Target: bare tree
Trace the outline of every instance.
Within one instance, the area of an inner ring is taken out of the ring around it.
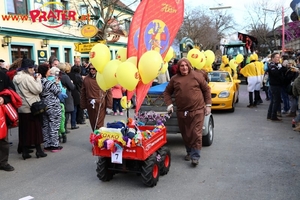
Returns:
[[[268,52],[279,48],[280,44],[279,42],[281,37],[280,31],[277,27],[277,23],[281,21],[281,7],[277,5],[273,5],[267,0],[260,0],[253,3],[251,6],[247,7],[248,17],[247,21],[249,21],[248,26],[249,30],[249,34],[257,38],[258,42],[257,50],[263,54],[267,54]]]
[[[80,20],[81,25],[92,23],[94,25],[98,27],[98,32],[94,39],[99,40],[107,40],[109,36],[112,39],[106,42],[116,42],[122,36],[127,36],[128,30],[125,30],[119,26],[123,25],[127,21],[121,18],[131,18],[134,13],[129,7],[140,0],[133,0],[128,4],[126,5],[119,0],[81,0],[82,4],[79,5],[87,7],[87,13],[89,17],[89,20]],[[74,6],[79,14],[79,8],[78,0],[74,2]],[[128,21],[130,24],[130,20],[126,20]]]
[[[203,8],[198,7],[192,10],[186,9],[184,21],[177,35],[177,39],[180,41],[183,37],[187,37],[191,38],[194,42],[198,42],[202,45],[202,49],[206,50],[207,49],[216,50],[216,48],[220,43],[221,38],[223,37],[226,32],[234,28],[234,24],[232,16],[225,11],[218,10],[210,13],[208,8]]]

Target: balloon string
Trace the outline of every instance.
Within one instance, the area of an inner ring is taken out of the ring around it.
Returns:
[[[105,94],[101,94],[101,90],[100,92],[100,101],[98,111],[96,120],[95,125],[93,131],[95,130],[98,122],[100,112],[104,97],[106,96],[107,92],[106,90]]]

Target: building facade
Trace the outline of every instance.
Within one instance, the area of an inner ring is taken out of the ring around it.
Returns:
[[[100,41],[100,37],[86,38],[81,33],[82,27],[87,24],[94,25],[100,29],[104,22],[99,15],[100,9],[95,1],[90,1],[91,4],[85,4],[81,1],[77,0],[2,0],[0,3],[0,43],[2,43],[0,58],[10,63],[21,57],[26,57],[35,60],[37,64],[47,61],[51,55],[55,56],[62,62],[68,62],[72,64],[76,56],[88,60],[89,54],[89,50]],[[114,59],[116,51],[120,48],[126,46],[129,27],[133,11],[126,9],[119,9],[126,6],[121,3],[114,11],[112,18],[108,25],[105,39],[111,50],[112,59]],[[123,34],[117,33],[120,29]],[[85,47],[81,48],[83,44]]]

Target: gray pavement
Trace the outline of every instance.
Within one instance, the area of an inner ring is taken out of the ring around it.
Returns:
[[[92,156],[89,135],[91,131],[89,124],[81,125],[79,129],[71,131],[68,135],[68,141],[61,152],[55,153],[48,153],[47,157],[38,159],[34,157],[24,161],[17,151],[17,129],[11,130],[10,137],[13,144],[10,155],[9,162],[16,170],[12,172],[0,171],[0,200],[17,200],[23,197],[31,196],[38,200],[67,200],[71,199],[80,200],[104,199],[147,200],[180,200],[184,199],[217,200],[299,200],[300,196],[300,134],[291,129],[291,118],[284,117],[282,123],[277,123],[266,120],[267,101],[252,110],[246,107],[248,103],[248,94],[246,90],[246,86],[242,85],[240,92],[240,100],[237,105],[234,113],[212,111],[215,122],[215,137],[212,146],[202,148],[200,163],[196,168],[191,167],[190,163],[183,160],[185,152],[180,134],[168,134],[168,145],[172,155],[171,167],[168,174],[160,177],[157,186],[150,188],[143,186],[140,177],[130,173],[124,174],[116,174],[110,182],[101,182],[96,175],[96,167],[97,157]],[[126,116],[106,116],[106,123],[121,119],[126,120]]]

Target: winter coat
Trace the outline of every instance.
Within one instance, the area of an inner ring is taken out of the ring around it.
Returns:
[[[74,86],[75,84],[75,88],[76,89],[72,90],[73,101],[74,99],[74,105],[76,106],[80,105],[80,94],[83,80],[81,75],[79,75],[81,74],[73,71],[71,71],[71,72],[67,74],[73,82]]]
[[[70,78],[65,72],[61,72],[61,82],[64,88],[65,87],[67,89],[67,93],[66,91],[68,97],[65,100],[65,111],[66,113],[71,112],[74,110],[74,102],[71,91],[75,89],[75,85],[72,83]]]
[[[35,102],[40,101],[40,96],[38,95],[42,92],[43,88],[40,77],[35,79],[35,78],[29,74],[23,71],[19,71],[14,77],[13,80],[14,86],[15,84],[16,92],[21,96],[22,100],[22,105],[18,110],[19,113],[31,113],[30,106]]]
[[[123,94],[125,91],[126,90],[121,87],[123,86],[117,85],[113,87],[112,90],[112,97],[116,99],[121,99],[123,96]]]

